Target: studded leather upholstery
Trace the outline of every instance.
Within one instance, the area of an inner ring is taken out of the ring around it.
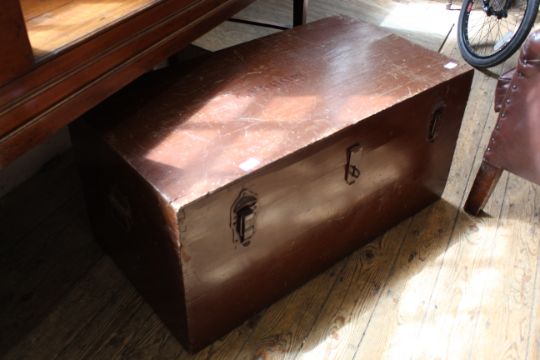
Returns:
[[[533,182],[540,184],[540,31],[536,31],[530,35],[522,48],[516,68],[502,75],[499,80],[495,95],[495,109],[499,114],[495,128],[492,133],[490,142],[484,156],[485,161],[496,167],[506,170]]]

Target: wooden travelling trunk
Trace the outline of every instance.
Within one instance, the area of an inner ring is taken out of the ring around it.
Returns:
[[[455,66],[450,60],[373,26],[341,17],[330,18],[214,53],[186,71],[179,66],[153,72],[102,104],[72,127],[73,140],[81,158],[81,168],[91,219],[100,242],[162,319],[189,350],[200,349],[384,231],[438,199],[445,186],[473,75],[469,67]]]

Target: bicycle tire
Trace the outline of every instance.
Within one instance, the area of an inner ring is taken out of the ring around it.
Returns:
[[[458,45],[462,56],[466,62],[475,67],[480,68],[486,68],[498,65],[510,57],[518,50],[527,37],[534,24],[538,10],[540,0],[527,0],[527,6],[523,17],[515,34],[511,40],[500,50],[491,55],[485,56],[481,56],[474,52],[468,41],[468,23],[471,9],[467,9],[470,4],[477,0],[464,0],[460,13],[458,23]]]

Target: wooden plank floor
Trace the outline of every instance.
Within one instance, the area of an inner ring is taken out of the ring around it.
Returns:
[[[198,354],[188,355],[137,294],[111,261],[94,243],[86,216],[73,156],[69,153],[52,162],[37,175],[0,201],[0,357],[8,359],[103,359],[118,358],[141,359],[329,359],[419,358],[486,359],[501,358],[540,359],[540,287],[536,280],[539,273],[540,203],[537,199],[538,187],[513,175],[504,174],[486,208],[486,214],[478,218],[469,217],[461,209],[478,167],[495,120],[492,109],[495,79],[477,71],[445,194],[439,202],[400,224],[252,319]],[[227,24],[210,35],[198,42],[218,46],[223,41],[235,41],[240,24]],[[441,52],[460,60],[452,33]],[[424,33],[418,37],[432,46],[442,41],[440,31],[431,38]],[[497,74],[513,65],[513,59],[491,71]],[[374,8],[384,9],[391,1],[372,1]],[[455,20],[457,12],[447,12],[448,18]],[[338,8],[354,1],[342,0]],[[235,39],[222,40],[228,35]]]

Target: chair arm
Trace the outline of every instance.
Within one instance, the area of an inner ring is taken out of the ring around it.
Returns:
[[[540,184],[540,32],[532,33],[522,47],[514,73],[504,95],[504,99],[499,99],[500,112],[487,149],[483,158],[494,167],[507,170],[530,181]],[[505,80],[502,80],[501,89],[503,88]]]
[[[502,108],[502,103],[505,97],[513,77],[516,75],[516,70],[526,77],[531,77],[529,75],[534,75],[529,72],[536,72],[540,71],[540,30],[539,30],[532,33],[525,42],[521,49],[520,55],[518,61],[518,65],[516,69],[512,69],[501,75],[498,81],[495,93],[494,106],[495,112],[499,112]]]

